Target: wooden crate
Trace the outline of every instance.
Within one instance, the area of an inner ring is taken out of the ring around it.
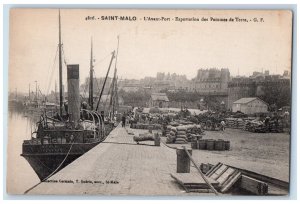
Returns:
[[[172,173],[171,176],[173,178],[187,191],[185,192],[212,192],[209,187],[207,183],[204,180],[199,173]],[[218,182],[212,179],[207,177],[207,179],[214,188],[218,188]]]

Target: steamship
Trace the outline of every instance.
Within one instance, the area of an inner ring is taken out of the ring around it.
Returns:
[[[41,181],[45,181],[50,177],[100,143],[104,140],[114,127],[114,121],[110,120],[105,120],[103,110],[99,113],[98,108],[105,84],[114,56],[114,51],[113,53],[107,73],[98,102],[96,109],[93,109],[93,88],[91,85],[89,99],[90,106],[89,108],[80,101],[79,86],[79,65],[75,64],[67,65],[68,104],[63,103],[62,86],[62,55],[61,30],[60,11],[59,14],[59,80],[60,102],[59,113],[53,117],[48,116],[46,111],[43,112],[37,125],[37,130],[31,134],[31,140],[24,140],[22,146],[22,152],[21,156],[27,160]],[[91,81],[93,78],[93,67],[92,50],[91,48],[90,79]],[[116,84],[116,68],[112,85]],[[111,114],[111,118],[113,118],[113,114]]]

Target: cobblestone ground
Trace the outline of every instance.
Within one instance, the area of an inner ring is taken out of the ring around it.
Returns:
[[[201,195],[215,195],[211,194],[186,193],[171,177],[170,173],[176,173],[176,153],[174,149],[169,148],[162,144],[161,146],[154,146],[154,141],[141,142],[138,146],[133,140],[133,135],[128,135],[126,129],[119,126],[114,129],[106,140],[97,146],[56,174],[30,191],[29,194],[86,194],[109,195]],[[136,130],[132,130],[135,135],[146,131]],[[72,183],[62,183],[68,181]]]

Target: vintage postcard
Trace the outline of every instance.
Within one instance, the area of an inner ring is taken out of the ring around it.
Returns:
[[[289,195],[290,175],[291,117],[292,27],[293,12],[286,10],[182,10],[120,9],[41,9],[15,8],[10,10],[9,23],[9,102],[7,164],[7,193],[33,195],[109,195],[184,196]]]

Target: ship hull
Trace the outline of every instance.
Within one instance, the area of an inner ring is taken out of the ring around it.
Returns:
[[[72,162],[82,155],[69,155],[65,160],[65,155],[40,155],[42,156],[37,155],[33,155],[31,156],[23,156],[28,162],[39,178],[42,182],[44,180],[50,175],[57,169],[56,173]]]
[[[29,144],[23,145],[23,154],[21,154],[28,162],[38,176],[41,181],[46,180],[51,174],[51,176],[58,172],[69,164],[100,143],[99,141],[94,143],[87,143],[83,144],[81,143],[75,144],[77,143],[71,144],[57,144],[35,145]]]

